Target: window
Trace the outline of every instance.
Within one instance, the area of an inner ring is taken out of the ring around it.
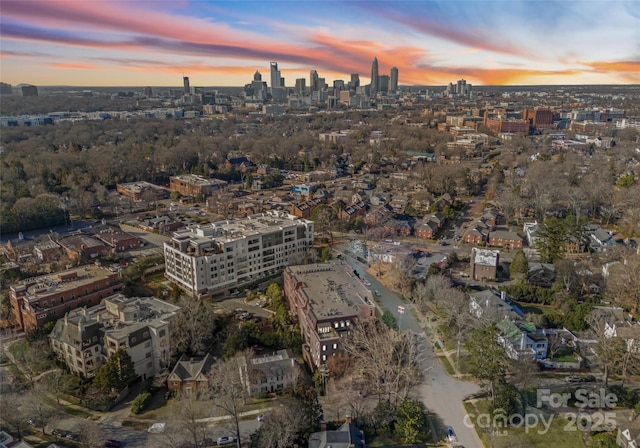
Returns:
[[[326,355],[322,355],[322,361],[326,361],[327,357]]]
[[[323,345],[322,347],[322,351],[326,351],[326,345]]]
[[[338,347],[338,344],[336,343],[333,344],[333,348],[335,351]]]

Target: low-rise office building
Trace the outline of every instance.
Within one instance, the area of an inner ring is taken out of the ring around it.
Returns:
[[[193,226],[174,233],[173,238],[164,245],[166,276],[184,289],[195,295],[216,294],[269,276],[278,272],[287,265],[299,263],[304,257],[313,245],[313,222],[281,212],[272,211],[262,214],[252,215],[242,219]]]

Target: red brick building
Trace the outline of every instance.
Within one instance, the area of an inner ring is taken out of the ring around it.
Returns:
[[[208,375],[214,362],[213,357],[208,354],[203,357],[190,357],[183,355],[174,367],[167,379],[167,387],[170,392],[178,392],[188,394],[207,391],[209,386]]]
[[[123,288],[117,272],[97,265],[86,265],[74,269],[23,280],[11,286],[9,293],[13,321],[24,331],[29,331],[40,327],[49,321],[54,321],[63,317],[66,312],[84,306],[90,307],[96,305],[103,299],[114,294]]]

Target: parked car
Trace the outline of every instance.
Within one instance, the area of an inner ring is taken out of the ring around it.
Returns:
[[[380,294],[379,290],[375,290],[374,293],[377,297],[380,297],[381,294]]]
[[[580,382],[581,380],[579,376],[571,375],[566,377],[565,378],[565,382],[569,383]]]
[[[57,428],[52,431],[52,433],[53,435],[64,439],[69,432],[68,431]]]
[[[117,448],[121,447],[122,443],[120,441],[113,439],[107,439],[106,441],[105,439],[104,447],[107,448]]]
[[[265,414],[261,414],[257,417],[257,421],[259,422],[263,422],[264,418],[265,418]]]
[[[148,428],[148,432],[151,433],[161,433],[165,431],[166,425],[165,423],[154,423]]]
[[[457,438],[453,428],[449,427],[446,432],[447,434],[447,439],[449,443],[453,443],[457,442]]]
[[[234,443],[238,440],[234,437],[230,436],[225,436],[223,437],[219,437],[217,440],[217,444],[220,445],[225,445],[233,443]]]

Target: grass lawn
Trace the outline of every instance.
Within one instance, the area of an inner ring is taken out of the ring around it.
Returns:
[[[391,437],[387,435],[380,435],[376,436],[371,436],[366,442],[367,447],[372,448],[394,448],[429,447],[436,447],[437,445],[429,443],[423,443],[412,445],[407,445],[403,444]]]
[[[479,427],[477,417],[472,419],[477,432],[485,446],[495,448],[508,448],[516,446],[524,446],[534,448],[586,448],[582,438],[583,433],[576,429],[575,424],[571,424],[564,416],[545,414],[544,416],[547,427],[539,419],[537,425],[528,427],[510,427],[492,437],[488,434],[485,428]],[[481,400],[474,403],[464,403],[467,413],[476,415],[489,413],[489,400]]]
[[[453,367],[446,356],[438,356],[438,357],[442,364],[448,374],[453,376],[456,373]]]

